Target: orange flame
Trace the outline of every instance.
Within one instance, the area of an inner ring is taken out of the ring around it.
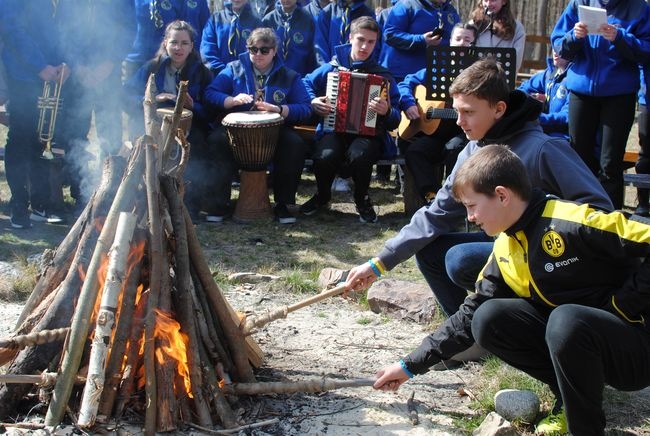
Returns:
[[[165,356],[172,358],[177,362],[177,372],[183,378],[186,392],[189,397],[192,398],[191,387],[191,383],[189,375],[189,366],[187,360],[187,346],[189,339],[187,335],[181,332],[181,325],[167,313],[158,309],[154,309],[156,316],[156,322],[154,332],[154,336],[157,340],[160,346],[156,348],[156,357],[159,364],[163,364],[166,360]]]

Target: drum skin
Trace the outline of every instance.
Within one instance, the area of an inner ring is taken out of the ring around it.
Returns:
[[[191,127],[193,114],[191,110],[183,108],[179,125],[179,126],[183,131],[186,136],[189,134]],[[169,117],[170,120],[174,113],[174,108],[169,108],[165,107],[156,109],[157,116],[162,120],[166,117]]]
[[[221,123],[225,127],[234,158],[243,171],[264,171],[273,158],[278,138],[280,128],[285,121],[279,113],[247,111],[245,112],[234,112],[225,116]]]

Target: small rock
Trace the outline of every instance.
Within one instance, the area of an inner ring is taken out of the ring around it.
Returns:
[[[511,421],[518,420],[528,423],[533,423],[539,411],[540,403],[539,399],[534,392],[525,390],[505,389],[496,393],[494,399],[495,409],[498,414]]]
[[[428,286],[394,279],[384,279],[373,284],[370,288],[367,295],[367,300],[372,311],[376,313],[383,313],[394,314],[403,319],[409,319],[421,323],[427,323],[431,321],[437,309],[436,300]]]
[[[228,276],[228,280],[235,283],[256,283],[267,282],[279,279],[279,276],[263,274],[260,274],[252,272],[241,272],[237,273],[234,273]]]
[[[519,433],[514,428],[511,423],[495,412],[490,412],[480,426],[473,431],[473,436],[519,436]]]

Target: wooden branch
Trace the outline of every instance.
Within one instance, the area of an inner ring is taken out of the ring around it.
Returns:
[[[144,119],[144,128],[145,134],[153,139],[153,143],[160,144],[160,125],[156,113],[156,107],[155,96],[157,92],[155,82],[155,74],[150,74],[147,82],[143,101]]]
[[[161,176],[161,184],[170,207],[169,211],[171,216],[175,239],[176,280],[177,298],[176,311],[181,325],[189,340],[187,354],[193,398],[200,425],[212,425],[209,408],[203,394],[203,379],[200,367],[200,359],[198,346],[200,340],[195,328],[193,304],[190,292],[191,280],[189,255],[186,230],[183,215],[184,207],[178,196],[175,184],[175,179],[169,176]]]
[[[106,369],[106,382],[98,410],[97,421],[105,422],[112,413],[114,402],[122,375],[122,368],[129,335],[135,312],[138,289],[140,285],[143,250],[136,253],[132,252],[133,258],[129,259],[130,270],[127,274],[127,280],[122,297],[122,303],[118,315],[117,326],[113,338],[113,343]],[[144,245],[142,231],[137,231],[134,240],[133,246]]]
[[[347,290],[346,285],[343,283],[331,289],[323,291],[315,296],[310,297],[288,306],[285,306],[266,311],[264,315],[258,315],[246,319],[242,326],[242,330],[245,335],[251,334],[255,329],[265,325],[277,319],[286,318],[287,314],[328,298],[342,294]]]
[[[115,198],[103,226],[90,262],[77,305],[74,309],[74,315],[72,319],[71,332],[63,357],[60,374],[58,378],[45,420],[46,425],[54,427],[60,423],[65,411],[66,405],[72,391],[73,377],[77,372],[84,349],[83,345],[88,336],[89,324],[97,297],[98,287],[98,272],[101,260],[105,257],[114,235],[119,212],[132,209],[135,201],[136,188],[142,177],[141,166],[141,159],[138,146],[134,151],[125,176],[116,193]]]
[[[239,381],[250,382],[255,380],[248,358],[246,350],[246,340],[243,335],[233,317],[234,312],[227,301],[223,296],[218,286],[212,276],[207,263],[203,256],[199,241],[196,235],[192,221],[187,210],[184,210],[185,224],[187,231],[187,235],[190,258],[214,312],[217,316],[223,328],[226,341],[234,363]]]
[[[412,392],[408,399],[406,404],[408,413],[409,414],[409,418],[411,422],[414,426],[419,424],[419,418],[416,405],[414,399],[415,391],[412,391]]]
[[[45,330],[24,335],[20,335],[5,339],[0,340],[0,349],[8,348],[21,349],[31,346],[40,345],[63,340],[69,332],[70,328],[65,327],[63,328],[49,330]]]
[[[22,374],[0,374],[0,383],[25,384],[34,384],[43,387],[50,387],[54,385],[57,377],[57,373],[44,372],[41,374],[30,375]],[[84,384],[87,378],[77,375],[75,378],[75,385]]]
[[[161,168],[167,168],[167,162],[171,154],[173,146],[175,143],[175,138],[179,129],[182,113],[184,108],[184,104],[188,91],[188,81],[179,81],[177,96],[175,104],[174,111],[170,124],[168,120],[163,119],[163,124],[161,136],[162,153]]]
[[[238,433],[242,431],[278,424],[280,420],[277,418],[266,420],[255,423],[241,426],[225,430],[214,430],[196,425],[196,424],[188,423],[189,426],[208,434],[215,434],[219,435],[224,434],[231,434]]]
[[[145,408],[145,435],[153,435],[156,430],[157,386],[155,376],[155,341],[154,337],[155,323],[155,316],[154,309],[158,307],[161,278],[163,272],[162,229],[159,212],[159,202],[160,190],[155,146],[150,143],[145,146],[146,156],[146,163],[145,180],[148,209],[149,231],[150,277],[150,291],[147,308],[144,336],[145,391],[146,395]]]
[[[111,343],[111,338],[116,319],[118,299],[124,284],[130,245],[136,223],[136,217],[133,213],[120,212],[114,241],[109,252],[109,263],[93,338],[91,348],[87,378],[80,405],[78,423],[80,428],[88,428],[94,425],[100,400],[104,387],[106,363]]]
[[[216,368],[208,363],[209,359],[207,357],[205,348],[203,344],[199,344],[199,348],[201,360],[204,363],[202,367],[205,374],[207,391],[209,392],[213,404],[220,419],[223,426],[227,428],[233,428],[237,426],[236,416],[227,400],[219,388],[219,381]]]
[[[229,395],[253,395],[277,393],[283,394],[301,392],[321,392],[343,388],[372,386],[377,379],[371,378],[363,378],[347,380],[339,380],[323,378],[322,379],[306,380],[294,382],[267,382],[245,383],[236,383],[229,385],[224,385],[221,389],[224,394]]]

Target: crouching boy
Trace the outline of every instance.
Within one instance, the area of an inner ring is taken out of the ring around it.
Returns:
[[[457,312],[435,331],[424,339],[419,347],[399,362],[379,370],[374,388],[394,390],[415,374],[423,374],[431,366],[469,347],[474,341],[512,366],[549,385],[557,400],[551,414],[539,423],[536,430],[541,434],[603,435],[606,424],[601,402],[605,383],[620,390],[637,390],[650,385],[650,330],[646,323],[650,307],[650,225],[632,219],[620,212],[605,213],[589,206],[561,200],[532,189],[526,170],[519,158],[504,145],[489,145],[475,152],[458,169],[452,188],[453,196],[466,207],[468,220],[475,223],[489,235],[497,236],[491,256],[478,278],[475,293],[467,297]]]

